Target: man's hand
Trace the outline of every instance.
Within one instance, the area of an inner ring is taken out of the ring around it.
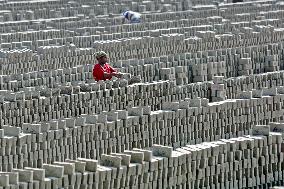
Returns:
[[[106,78],[114,76],[118,78],[121,78],[123,74],[121,73],[115,73],[117,72],[110,73],[106,73],[105,71],[104,76],[104,78]]]
[[[118,78],[121,78],[123,74],[121,73],[114,73],[114,76]]]

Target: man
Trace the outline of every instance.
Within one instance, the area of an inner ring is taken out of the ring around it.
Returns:
[[[123,75],[121,74],[116,72],[116,70],[111,67],[107,62],[108,62],[108,55],[103,51],[101,51],[96,53],[96,58],[98,62],[94,67],[93,70],[93,76],[96,81],[103,80],[111,79],[114,76],[119,78]]]
[[[124,18],[123,19],[123,23],[125,23],[125,20],[129,20],[131,24],[132,23],[140,23],[141,21],[141,14],[139,14],[139,13],[128,10],[129,11],[125,11],[123,14]]]

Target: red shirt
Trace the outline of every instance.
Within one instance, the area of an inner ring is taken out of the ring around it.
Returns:
[[[96,81],[110,79],[113,77],[109,76],[111,77],[106,77],[105,79],[104,74],[105,73],[112,73],[117,71],[113,69],[110,65],[106,63],[106,65],[105,63],[102,67],[100,64],[96,64],[93,69],[93,76]]]

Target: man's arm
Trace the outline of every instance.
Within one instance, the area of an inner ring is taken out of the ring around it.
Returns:
[[[126,20],[126,18],[124,16],[122,19],[122,24],[125,24]]]
[[[113,75],[111,75],[119,78],[123,77],[122,76],[122,74],[117,72],[115,69],[110,66],[109,67]]]
[[[123,74],[115,72],[110,73],[104,72],[104,78],[108,78],[114,76],[118,78],[121,78]]]
[[[109,79],[113,76],[120,78],[122,76],[121,74],[116,72],[113,68],[110,67],[110,69],[111,73],[105,72],[104,71],[100,66],[101,65],[95,65],[94,69],[93,70],[93,75],[94,79],[98,81],[101,80]]]

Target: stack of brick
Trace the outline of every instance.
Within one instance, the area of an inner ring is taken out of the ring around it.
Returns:
[[[24,73],[25,72],[30,71],[34,69],[43,69],[43,67],[50,66],[56,66],[53,68],[64,67],[71,67],[77,65],[78,62],[76,56],[80,55],[80,60],[85,60],[79,62],[83,64],[87,63],[86,62],[90,63],[92,60],[94,63],[95,59],[89,54],[85,54],[87,50],[88,51],[95,51],[93,50],[87,49],[83,49],[77,50],[73,53],[69,52],[69,53],[64,52],[64,51],[68,52],[65,47],[63,46],[47,46],[49,47],[42,46],[44,47],[39,47],[38,51],[38,55],[34,54],[34,56],[28,56],[30,57],[34,57],[34,58],[23,65],[24,60],[16,61],[9,60],[5,59],[5,61],[9,61],[11,63],[15,64],[16,69],[14,70],[10,70],[10,74],[12,72],[20,72]],[[219,62],[217,62],[220,66],[221,74],[223,69],[222,63],[223,65],[223,61]],[[6,68],[1,70],[4,72],[7,72],[8,65],[2,65]],[[42,49],[45,49],[46,53],[43,57],[41,53]],[[274,56],[278,54],[278,53],[279,52],[275,51],[272,56]],[[230,60],[227,60],[227,65],[230,65]],[[65,63],[67,58],[71,60],[68,60],[68,64]],[[17,52],[11,51],[10,54],[13,54]],[[228,70],[233,68],[231,67],[227,66]],[[56,54],[57,55],[53,58],[52,54]],[[260,46],[264,46],[266,45],[260,44],[258,45]],[[69,39],[69,37],[67,41],[67,39],[62,40],[62,41],[66,40],[67,42]],[[86,38],[87,37],[81,36],[82,38]],[[239,47],[235,47],[232,49],[237,48],[241,48]],[[25,69],[22,69],[23,66],[25,66]],[[281,44],[279,41],[279,46],[281,46]],[[257,56],[257,58],[262,58],[259,56]],[[36,63],[34,62],[32,63],[31,61],[36,61]],[[252,51],[251,54],[256,52]],[[68,58],[64,55],[67,54]],[[54,49],[51,52],[50,49]],[[208,51],[205,48],[204,51]],[[262,49],[266,51],[268,50],[266,49]],[[114,55],[117,52],[113,52]],[[19,59],[22,59],[20,55]],[[85,39],[84,39],[86,41],[90,41]],[[3,42],[3,47],[5,46]],[[62,51],[62,49],[65,49],[65,50]],[[114,45],[115,47],[116,49],[116,45]],[[42,44],[45,45],[45,43]],[[77,40],[80,41],[82,40]],[[220,49],[223,50],[225,49]],[[57,51],[59,52],[54,52]],[[56,56],[56,61],[55,59]],[[67,66],[62,66],[65,65]]]
[[[264,66],[265,72],[269,72],[278,71],[280,69],[278,57],[277,55],[267,55],[265,58],[265,68]]]
[[[82,67],[74,67],[69,71],[57,70],[49,72],[35,72],[23,74],[8,76],[1,76],[1,89],[8,90],[16,91],[23,90],[22,87],[38,86],[43,84],[49,87],[55,87],[57,83],[72,82],[76,81],[76,79],[80,81],[85,82],[86,79],[88,83],[95,81],[90,80],[92,77],[91,71],[93,66],[86,66],[86,68]],[[247,90],[245,85],[252,85],[253,88],[269,87],[273,86],[279,86],[283,84],[283,70],[278,72],[268,73],[256,75],[245,77],[235,78],[231,78],[225,81],[225,82],[229,88],[233,87],[237,87],[244,88],[241,90]],[[234,92],[227,92],[228,98],[235,98],[231,95],[238,94]],[[198,85],[203,85],[203,83],[199,83]],[[239,81],[244,82],[246,83],[239,83]],[[229,85],[227,81],[231,81]]]
[[[238,75],[249,75],[253,74],[252,65],[253,67],[252,63],[251,58],[242,58],[239,60],[238,71]]]
[[[226,70],[226,62],[222,61],[223,62],[209,62],[208,65],[208,78],[206,79],[211,80],[213,80],[214,76],[224,76],[226,78],[227,75]]]
[[[85,115],[75,118],[63,118],[38,124],[30,123],[23,124],[22,128],[11,126],[3,126],[3,130],[0,130],[1,138],[1,145],[3,161],[0,166],[0,170],[5,171],[11,170],[11,168],[22,168],[26,166],[37,167],[45,163],[51,163],[55,161],[63,161],[68,158],[73,159],[79,157],[100,159],[100,155],[104,153],[119,153],[125,150],[130,150],[134,148],[145,148],[153,146],[156,143],[163,145],[172,146],[176,148],[181,147],[187,144],[195,144],[217,140],[224,138],[229,138],[247,135],[251,132],[251,125],[264,125],[270,122],[278,122],[283,119],[281,104],[283,103],[284,98],[284,94],[278,94],[275,88],[266,89],[263,92],[254,90],[246,99],[241,99],[229,100],[213,103],[208,103],[208,99],[196,98],[178,102],[164,102],[160,111],[150,111],[150,106],[142,107],[130,107],[126,110],[118,110],[107,112],[103,112],[97,115]],[[278,88],[279,93],[283,93],[283,88]]]
[[[196,63],[191,66],[191,67],[193,82],[200,82],[207,81],[207,75],[208,73],[207,68],[207,64]]]
[[[213,84],[211,84],[211,97],[213,102],[215,102],[222,101],[227,99],[225,86],[224,83],[224,77],[222,76],[214,76],[213,79]]]
[[[176,81],[176,85],[183,85],[188,83],[188,76],[187,78],[188,74],[187,67],[183,66],[177,66],[179,67],[175,67]]]
[[[161,68],[159,71],[159,75],[161,80],[168,80],[172,81],[175,80],[175,69],[173,68]]]
[[[64,162],[54,162],[51,164],[44,164],[39,168],[34,168],[26,167],[23,169],[13,169],[12,171],[0,173],[0,187],[7,188],[25,188],[29,189],[34,188],[50,188],[54,189],[59,188],[157,188],[161,186],[168,188],[194,188],[213,187],[236,188],[265,188],[283,184],[283,171],[281,167],[283,163],[283,152],[281,149],[283,138],[282,133],[265,131],[259,128],[270,128],[266,126],[257,126],[256,130],[261,131],[255,136],[248,136],[229,139],[225,139],[193,145],[188,145],[174,150],[170,147],[158,145],[154,145],[150,150],[135,149],[125,151],[121,153],[113,153],[109,155],[102,155],[100,161],[91,159],[79,158],[72,160],[68,159]]]
[[[41,74],[37,73],[7,77],[2,75],[1,79],[3,82],[1,87],[4,89],[10,89],[16,92],[6,91],[2,91],[1,94],[5,103],[0,105],[3,108],[1,125],[20,125],[24,122],[35,121],[46,121],[64,116],[65,117],[70,115],[69,111],[77,109],[71,116],[76,116],[84,114],[98,113],[102,111],[107,111],[111,109],[123,109],[130,103],[136,106],[143,105],[141,106],[150,105],[153,110],[158,110],[160,106],[161,102],[167,101],[180,100],[187,98],[201,97],[210,99],[211,95],[211,90],[208,82],[200,83],[194,83],[176,87],[173,82],[164,81],[145,84],[141,84],[128,86],[122,81],[117,80],[113,81],[96,83],[95,81],[88,81],[88,83],[72,82],[65,87],[53,84],[47,85],[54,88],[38,87],[41,85],[39,81],[49,81],[52,77],[53,73],[47,74],[43,71]],[[235,98],[240,91],[248,91],[254,89],[260,89],[265,87],[278,86],[283,85],[284,71],[279,72],[274,72],[243,77],[224,79],[224,86],[227,98]],[[26,83],[29,80],[31,87],[20,88],[18,85],[22,82]],[[77,105],[72,107],[66,105],[69,101]],[[104,101],[110,101],[111,105],[106,106]],[[20,107],[24,107],[26,111],[19,111]],[[128,94],[120,97],[116,94]],[[15,114],[22,118],[13,118]],[[64,71],[57,73],[59,79],[63,79],[58,75]],[[74,76],[66,74],[66,78]],[[47,112],[43,111],[46,107],[49,111]],[[73,89],[67,90],[71,85]],[[46,79],[41,79],[44,75]],[[81,103],[77,103],[79,98]],[[101,99],[99,102],[97,98]],[[9,113],[6,112],[8,108]]]

